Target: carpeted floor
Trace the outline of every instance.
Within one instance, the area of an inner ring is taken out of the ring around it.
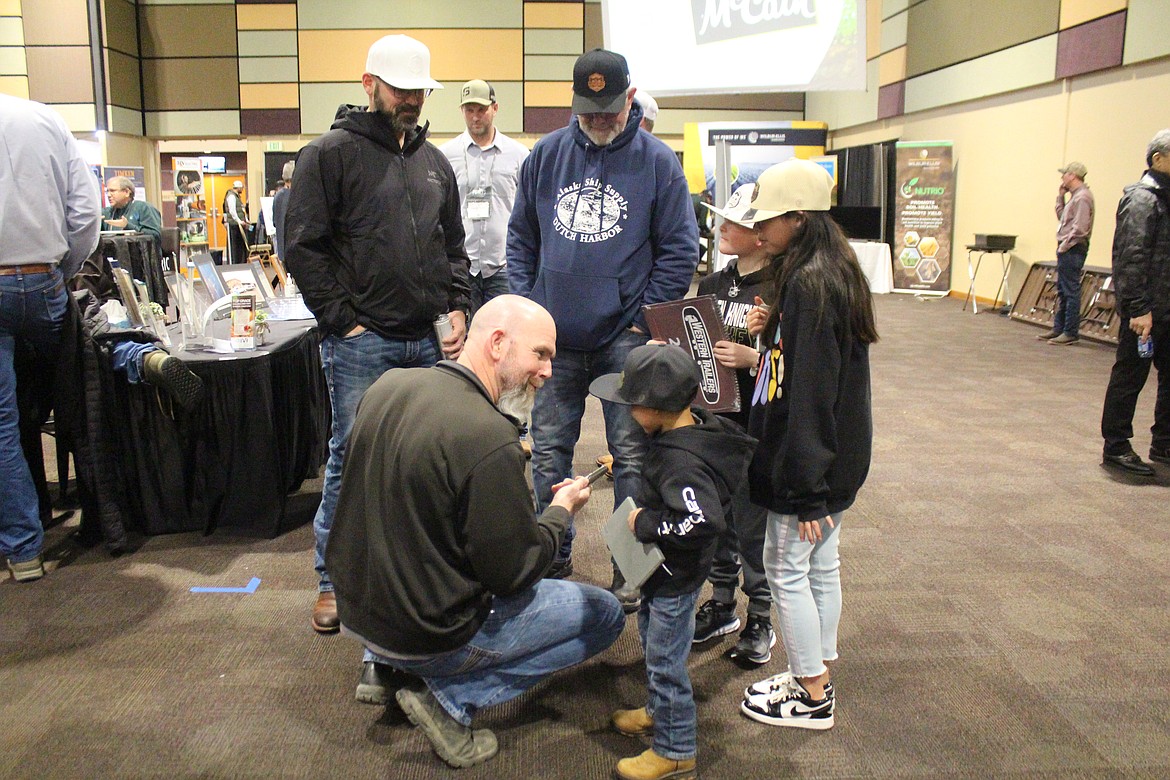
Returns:
[[[841,529],[845,608],[836,676],[837,726],[826,734],[771,728],[742,719],[737,708],[743,686],[786,666],[780,647],[764,670],[744,672],[721,657],[730,640],[696,649],[690,666],[699,706],[700,773],[703,778],[1170,777],[1170,581],[1169,466],[1144,485],[1103,470],[1098,424],[1113,349],[1089,342],[1059,349],[1034,339],[1039,329],[990,313],[962,312],[959,301],[878,296],[881,342],[872,351],[876,439],[870,479]],[[20,585],[0,577],[0,777],[318,778],[608,778],[617,759],[645,747],[608,729],[610,711],[644,703],[644,673],[633,621],[615,646],[593,662],[555,677],[520,699],[483,713],[476,724],[497,730],[502,749],[494,761],[459,773],[444,766],[398,711],[354,702],[360,649],[346,638],[316,636],[307,623],[315,592],[309,521],[317,501],[313,483],[292,499],[292,510],[304,524],[274,540],[192,535],[149,538],[136,552],[114,559],[99,549],[78,550],[68,537],[74,518],[49,530],[50,573],[40,582]],[[611,484],[604,483],[578,522],[577,579],[608,584],[608,562],[598,531],[611,505]],[[582,474],[603,450],[599,409],[592,403],[576,463]],[[1148,450],[1154,380],[1139,403],[1135,449]],[[193,586],[240,587],[260,577],[255,593],[191,593]]]

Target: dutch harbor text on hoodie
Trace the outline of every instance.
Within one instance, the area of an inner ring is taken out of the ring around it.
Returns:
[[[698,228],[685,177],[675,154],[663,143],[638,127],[642,109],[633,105],[625,129],[608,146],[596,147],[574,121],[539,140],[521,170],[520,184],[509,225],[507,255],[511,291],[540,303],[552,314],[557,326],[558,346],[589,351],[604,346],[632,324],[647,330],[641,312],[642,305],[681,299],[687,294],[698,260]]]

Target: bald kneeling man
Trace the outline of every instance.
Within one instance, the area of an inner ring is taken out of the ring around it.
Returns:
[[[362,399],[351,434],[326,561],[333,578],[343,632],[361,641],[366,649],[356,698],[367,703],[385,704],[398,679],[397,702],[449,765],[468,767],[494,757],[499,746],[492,731],[471,728],[472,717],[483,708],[510,700],[550,675],[602,652],[616,640],[626,622],[619,601],[604,589],[567,580],[543,579],[574,515],[589,499],[590,489],[584,477],[560,481],[546,510],[536,518],[515,418],[526,418],[537,390],[551,374],[557,339],[553,319],[542,306],[520,296],[504,295],[488,301],[475,316],[458,361],[444,360],[432,368],[391,369],[373,384]]]

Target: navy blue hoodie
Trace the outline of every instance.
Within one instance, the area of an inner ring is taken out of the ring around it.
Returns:
[[[576,120],[540,139],[522,167],[518,191],[509,225],[507,255],[510,290],[538,302],[552,314],[557,326],[558,346],[588,352],[604,346],[633,324],[648,332],[640,310],[644,304],[678,300],[688,292],[698,260],[698,229],[685,177],[673,150],[640,128],[641,108],[633,104],[625,129],[608,146],[598,147],[581,130]]]

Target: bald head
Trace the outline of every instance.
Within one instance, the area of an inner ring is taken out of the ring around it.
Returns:
[[[492,396],[498,402],[502,393],[530,387],[533,393],[551,374],[551,360],[555,353],[556,329],[551,315],[537,303],[517,295],[502,295],[490,300],[475,313],[468,334],[466,343],[458,362],[474,371]]]

